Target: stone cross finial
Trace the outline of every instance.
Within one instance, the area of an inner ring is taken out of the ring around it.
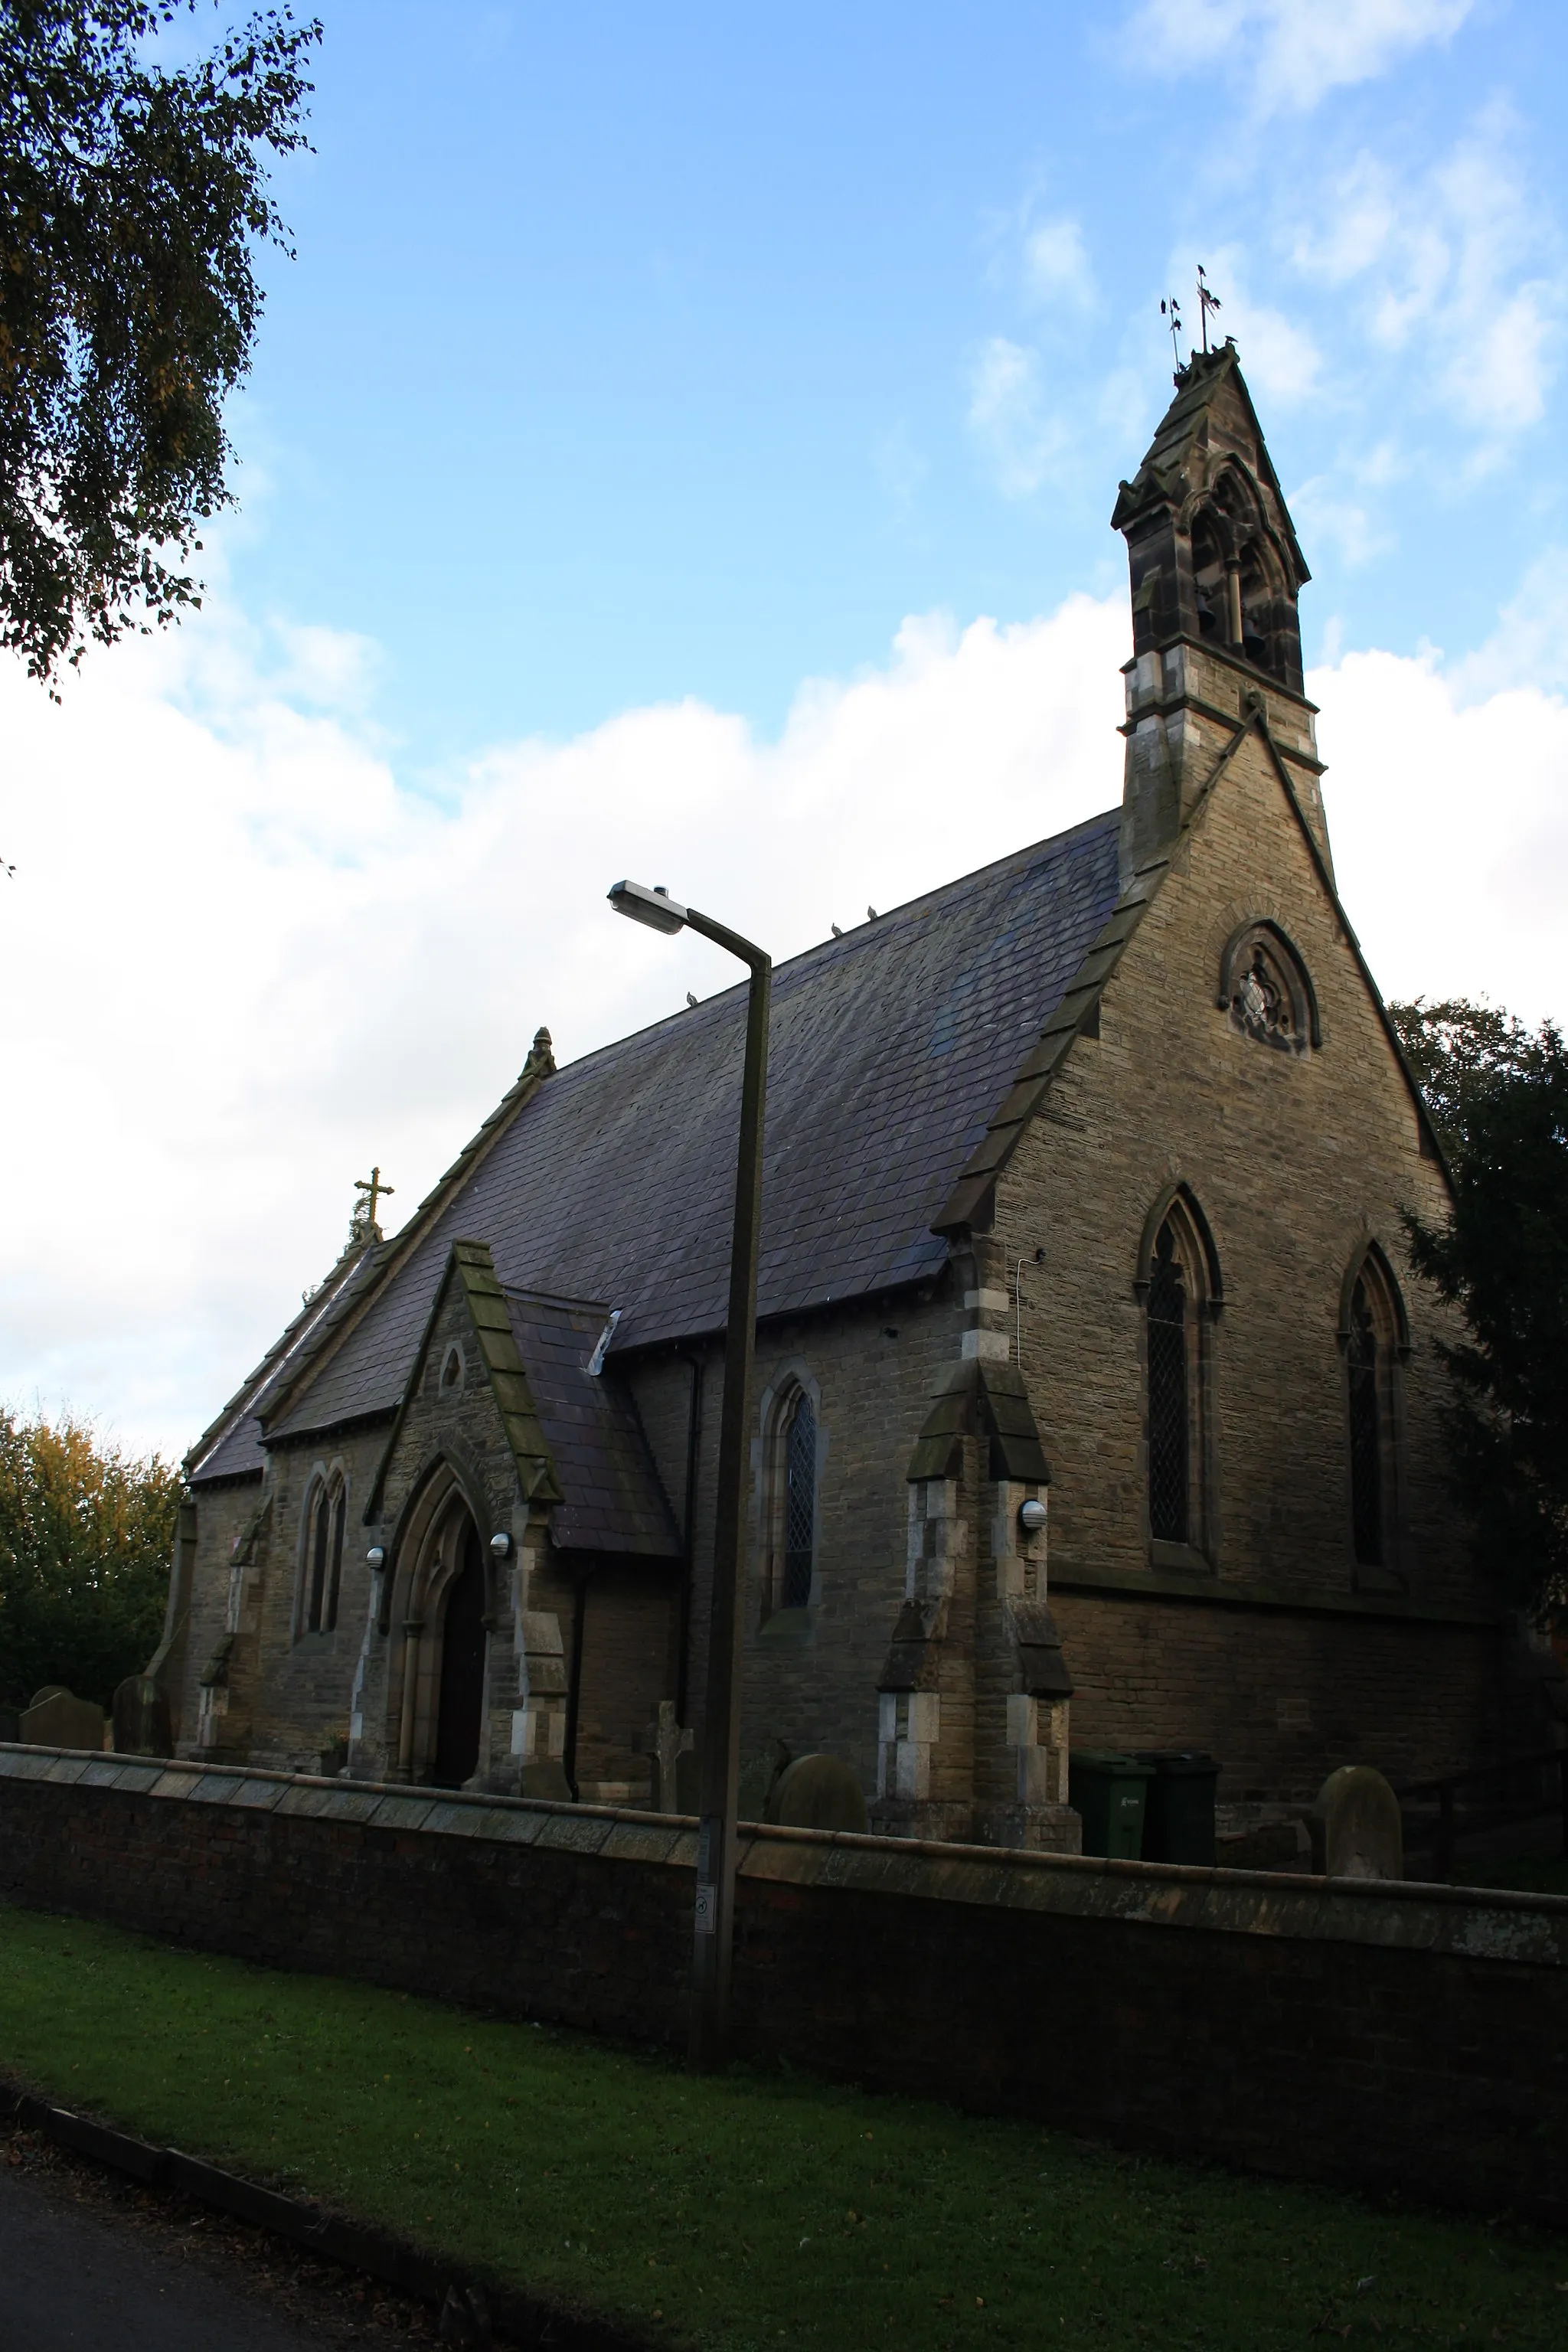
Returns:
[[[381,1182],[379,1165],[374,1165],[369,1180],[355,1180],[355,1192],[364,1197],[356,1202],[350,1229],[353,1236],[365,1235],[379,1237],[380,1231],[376,1213],[379,1201],[394,1195],[395,1188]]]

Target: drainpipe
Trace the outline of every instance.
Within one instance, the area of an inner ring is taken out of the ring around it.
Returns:
[[[580,1801],[576,1772],[576,1753],[588,1584],[594,1570],[592,1565],[581,1573],[575,1583],[574,1604],[573,1652],[570,1670],[563,1760],[563,1767],[574,1802]]]
[[[678,1654],[675,1702],[677,1725],[686,1728],[689,1690],[690,1628],[695,1567],[695,1537],[704,1370],[700,1356],[684,1357],[691,1380],[687,1443],[686,1479],[682,1530],[683,1552],[679,1607]]]

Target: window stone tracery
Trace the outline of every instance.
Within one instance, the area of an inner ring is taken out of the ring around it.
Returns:
[[[299,1634],[335,1632],[337,1622],[346,1530],[347,1488],[342,1469],[334,1465],[330,1475],[317,1473],[311,1482],[304,1515],[297,1626]]]
[[[1321,1045],[1321,1031],[1314,992],[1302,961],[1279,927],[1268,920],[1246,924],[1228,942],[1222,960],[1218,1002],[1237,1031],[1255,1041],[1292,1055],[1302,1055]]]

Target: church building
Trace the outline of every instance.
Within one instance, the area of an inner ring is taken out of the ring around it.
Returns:
[[[1195,355],[1112,521],[1129,545],[1131,602],[1122,803],[800,954],[774,973],[744,1621],[743,1758],[832,1754],[858,1777],[873,1826],[893,1833],[1070,1848],[1069,1748],[1198,1749],[1219,1760],[1221,1823],[1239,1828],[1300,1803],[1342,1761],[1415,1780],[1500,1756],[1508,1743],[1510,1635],[1470,1558],[1445,1464],[1437,1304],[1409,1271],[1401,1217],[1444,1218],[1449,1195],[1440,1150],[1336,887],[1297,614],[1307,570],[1232,346]],[[700,1727],[745,984],[558,1069],[542,1029],[516,1084],[406,1226],[388,1242],[367,1215],[335,1268],[190,1455],[160,1675],[182,1754],[586,1802],[676,1803],[649,1727]]]

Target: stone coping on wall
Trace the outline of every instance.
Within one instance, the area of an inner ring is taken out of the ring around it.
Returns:
[[[1568,1896],[1405,1881],[1374,1881],[1131,1861],[746,1823],[737,1867],[754,1885],[819,1885],[854,1895],[937,1901],[1223,1934],[1348,1942],[1449,1955],[1462,1959],[1568,1969]],[[694,1870],[698,1825],[694,1817],[298,1774],[264,1769],[0,1744],[0,1777],[216,1805],[409,1833],[465,1837]]]

